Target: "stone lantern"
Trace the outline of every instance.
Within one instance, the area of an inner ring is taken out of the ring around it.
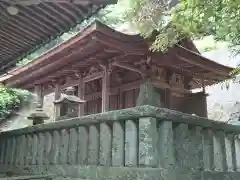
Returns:
[[[57,110],[55,115],[55,119],[57,120],[61,120],[73,117],[77,117],[78,116],[78,112],[81,104],[85,103],[85,101],[74,95],[75,89],[72,87],[68,87],[70,88],[67,88],[65,93],[61,94],[60,98],[54,102],[55,106]]]
[[[41,104],[37,104],[37,106],[36,110],[27,117],[28,120],[32,120],[33,121],[33,125],[43,124],[45,122],[43,121],[49,119],[49,118],[45,112],[43,110],[41,106]]]

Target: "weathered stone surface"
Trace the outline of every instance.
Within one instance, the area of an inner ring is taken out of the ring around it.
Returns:
[[[222,131],[215,131],[213,135],[214,154],[214,165],[215,171],[221,171],[219,172],[226,171],[227,167],[226,158],[225,139],[225,133]]]
[[[137,101],[137,106],[148,105],[154,106],[157,107],[161,107],[160,96],[160,95],[156,90],[156,88],[152,85],[150,81],[147,81],[147,82],[143,84],[140,86],[140,90],[139,95]]]
[[[174,130],[174,146],[176,162],[176,166],[179,167],[183,167],[189,170],[193,168],[190,163],[192,157],[190,156],[189,155],[189,145],[188,129],[188,125],[186,124],[181,123],[176,126]]]
[[[89,150],[88,157],[88,164],[93,165],[99,165],[99,161],[100,147],[100,131],[99,133],[100,128],[99,125],[91,125],[89,128],[89,147],[88,152]]]
[[[232,134],[226,134],[225,141],[226,157],[227,169],[229,172],[237,170],[236,169],[236,164],[234,160],[236,156],[235,152],[234,143],[234,135]]]
[[[68,158],[68,152],[69,138],[69,134],[68,130],[64,129],[62,129],[60,133],[60,150],[59,154],[60,156],[59,161],[60,159],[60,164],[67,164]]]
[[[38,164],[37,163],[36,159],[37,161],[38,148],[38,141],[39,143],[38,135],[37,134],[33,134],[33,144],[32,149],[33,155],[32,153],[33,157],[32,155],[32,160],[31,164],[34,165]]]
[[[146,166],[157,167],[158,163],[158,138],[157,125],[157,121],[155,118],[151,118],[145,117],[147,118],[139,118],[139,165]]]
[[[48,130],[52,130],[64,128],[68,128],[75,127],[81,125],[86,125],[92,123],[98,123],[110,121],[119,121],[129,119],[136,119],[140,117],[152,117],[157,119],[158,121],[167,120],[178,123],[182,123],[199,126],[206,128],[210,128],[216,130],[222,130],[228,132],[240,133],[240,127],[220,122],[210,120],[196,116],[194,116],[163,108],[159,108],[151,106],[145,105],[147,106],[141,106],[133,108],[112,111],[104,113],[97,114],[76,118],[69,119],[64,121],[60,121],[55,123],[48,123],[35,126],[31,127],[28,127],[11,131],[4,132],[0,132],[0,136],[3,135],[20,135],[24,133],[39,132]]]
[[[203,158],[204,166],[204,170],[208,171],[212,171],[214,169],[213,154],[214,153],[213,150],[213,134],[212,130],[211,130],[207,128],[204,128],[202,134],[203,132],[202,142],[203,140]]]
[[[38,150],[37,159],[36,157],[37,163],[38,165],[42,165],[43,163],[44,149],[44,133],[39,133],[38,136],[38,141],[39,139],[38,144]]]
[[[141,180],[172,180],[173,178],[170,179],[166,174],[167,170],[158,168],[133,168],[111,167],[106,167],[76,166],[72,166],[67,165],[63,166],[39,166],[19,168],[20,167],[12,167],[8,169],[21,174],[38,175],[51,175],[54,180],[66,179],[83,180],[81,179],[88,180],[134,180],[132,179]],[[181,180],[239,180],[240,172],[230,172],[232,173],[224,172],[191,172],[179,170],[170,172],[174,174],[178,174],[176,179]],[[0,172],[4,172],[7,168],[2,166]]]
[[[125,124],[120,122],[114,122],[113,125],[113,134],[112,151],[112,166],[124,166],[125,157],[125,150],[124,146],[125,142]]]
[[[26,135],[22,135],[21,137],[20,144],[19,148],[21,149],[19,151],[20,165],[24,166],[22,165],[24,165],[26,150],[26,144],[27,146],[26,142],[27,144]]]
[[[162,123],[161,121],[158,127],[158,134],[159,132],[158,138],[159,142],[158,143],[159,148],[158,156],[159,164],[158,164],[160,168],[165,169],[164,174],[165,172],[165,177],[172,180],[176,179],[175,168],[176,161],[174,149],[174,141],[173,126],[172,122],[168,121],[163,121]]]
[[[88,155],[89,151],[88,153],[89,139],[89,129],[87,127],[81,126],[80,126],[78,130],[79,131],[78,136],[79,136],[78,139],[78,163],[81,164],[87,164],[88,162]]]
[[[69,142],[68,157],[68,163],[73,165],[76,164],[77,164],[77,157],[78,143],[77,145],[78,141],[78,135],[77,128],[72,128],[70,129]]]
[[[240,131],[239,127],[211,121],[198,117],[172,111],[165,109],[148,106],[134,108],[110,112],[78,118],[50,124],[46,124],[8,132],[0,133],[1,144],[0,142],[1,157],[0,172],[9,171],[32,174],[45,174],[54,173],[59,177],[67,176],[75,178],[90,180],[102,179],[117,180],[130,179],[145,180],[184,180],[186,179],[197,180],[209,179],[214,180],[218,178],[221,180],[239,180],[235,172],[222,174],[220,172],[227,171],[239,170],[239,139],[233,139],[233,135],[237,135]],[[14,148],[12,139],[16,137],[16,146],[19,147],[16,151],[16,166],[11,165],[12,148]],[[219,172],[205,173],[205,171],[212,171],[214,170]],[[121,167],[110,167],[112,166],[123,166]]]
[[[198,170],[200,171],[204,169],[203,157],[203,153],[202,136],[202,128],[198,126],[194,126],[190,127],[188,131],[189,131],[188,137],[189,141],[189,158],[192,160],[188,163],[196,170]]]
[[[33,146],[32,148],[33,144],[33,138],[32,134],[29,134],[26,136],[27,140],[27,148],[26,153],[27,151],[25,159],[25,164],[30,165],[32,164],[33,154]]]
[[[16,154],[15,163],[13,164],[18,165],[20,164],[20,148],[19,148],[21,144],[21,136],[16,136],[16,147],[19,147],[17,148],[16,149]]]
[[[59,164],[60,160],[60,150],[61,140],[61,136],[60,131],[54,130],[53,132],[53,136],[52,147],[50,153],[50,163],[53,164]]]
[[[16,158],[16,151],[18,147],[16,145],[16,137],[13,137],[12,140],[12,146],[10,152],[11,156],[10,154],[10,163],[11,165],[16,164],[14,162]]]
[[[100,161],[100,165],[109,166],[111,166],[112,160],[112,126],[105,123],[101,123],[103,124],[100,124]]]
[[[133,166],[133,167],[138,165],[138,132],[137,127],[138,125],[136,121],[131,120],[127,120],[125,123],[125,166]]]
[[[236,163],[236,170],[239,171],[240,171],[240,140],[239,135],[238,135],[234,137],[235,141],[234,139],[235,149],[235,153],[236,157],[235,155]]]
[[[52,139],[52,134],[50,132],[46,132],[44,135],[44,141],[45,139],[44,146],[44,154],[43,163],[47,165],[48,164],[50,164],[50,154],[51,156],[50,152],[52,148],[52,142],[53,144]]]

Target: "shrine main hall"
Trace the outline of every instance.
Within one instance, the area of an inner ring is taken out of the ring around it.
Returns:
[[[78,103],[78,107],[71,111],[71,116],[80,116],[120,109],[135,107],[139,92],[140,86],[150,81],[156,92],[161,94],[159,101],[166,108],[203,117],[207,117],[207,108],[205,87],[225,80],[230,78],[229,74],[232,68],[221,65],[202,56],[190,39],[184,39],[164,53],[160,52],[151,52],[149,49],[152,41],[143,38],[139,35],[129,35],[116,31],[96,20],[77,35],[24,66],[13,70],[8,73],[12,74],[2,82],[5,86],[24,89],[37,93],[37,102],[43,107],[43,100],[44,96],[50,93],[55,93],[55,120],[64,115],[61,109],[57,110],[57,103],[67,100],[74,103]],[[193,93],[192,89],[202,88],[202,92]]]

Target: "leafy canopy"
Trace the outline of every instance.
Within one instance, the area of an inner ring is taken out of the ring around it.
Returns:
[[[27,91],[17,89],[13,89],[9,88],[0,87],[0,121],[3,119],[8,118],[12,113],[12,111],[20,107],[21,104],[24,103],[28,102],[30,97],[32,97],[30,93]]]
[[[159,30],[159,33],[153,45],[153,49],[164,51],[170,47],[182,38],[184,37],[201,38],[205,36],[211,35],[218,41],[223,41],[228,42],[235,53],[240,53],[240,4],[238,0],[179,0],[179,2],[172,2],[175,0],[131,0],[131,8],[129,12],[129,18],[134,19],[133,24],[145,35],[155,29]]]

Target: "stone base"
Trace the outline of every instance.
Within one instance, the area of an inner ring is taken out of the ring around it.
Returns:
[[[35,165],[37,166],[12,167],[8,166],[0,166],[0,173],[5,173],[10,171],[16,174],[42,176],[47,175],[51,176],[51,179],[56,180],[67,179],[71,180],[75,179],[82,180],[209,180],[225,180],[229,179],[234,180],[238,180],[240,176],[240,172],[204,172],[178,171],[179,173],[175,171],[167,172],[167,169],[153,168],[120,167],[88,166],[83,166],[65,165],[61,166],[55,165],[47,165],[41,166]]]

